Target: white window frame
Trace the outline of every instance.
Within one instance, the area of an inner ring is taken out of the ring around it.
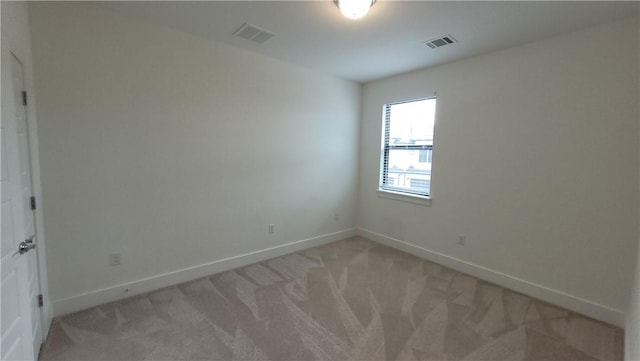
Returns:
[[[408,145],[394,146],[389,144],[390,114],[390,107],[394,105],[414,102],[434,99],[435,101],[438,97],[434,96],[403,101],[393,102],[384,104],[382,114],[381,148],[380,161],[378,196],[382,198],[388,198],[417,204],[430,205],[432,194],[430,184],[428,193],[414,192],[406,189],[390,187],[384,184],[385,173],[389,174],[386,166],[388,162],[389,151],[393,149],[419,150],[429,150],[433,152],[433,145]],[[433,158],[433,153],[431,153],[431,158]]]

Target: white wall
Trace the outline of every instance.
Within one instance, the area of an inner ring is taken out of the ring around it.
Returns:
[[[50,244],[48,255],[51,297],[61,302],[99,290],[267,248],[355,228],[357,173],[361,86],[218,43],[214,43],[82,3],[30,3],[34,50],[42,167],[42,182],[45,201],[44,214]],[[122,266],[109,267],[108,254],[122,252]],[[267,234],[268,223],[275,223],[275,234]]]
[[[39,149],[36,114],[36,98],[35,94],[29,21],[26,2],[18,1],[2,1],[0,4],[2,35],[7,37],[10,49],[3,48],[2,51],[12,51],[23,64],[24,81],[29,101],[26,109],[27,121],[27,129],[29,137],[29,147],[33,194],[36,198],[38,204],[42,204],[42,193],[40,179]],[[49,294],[46,267],[46,250],[42,208],[36,208],[35,215],[36,219],[37,244],[39,275],[40,291],[43,296],[44,306],[42,310],[42,335],[47,335],[53,316]]]
[[[635,274],[631,289],[631,294],[625,322],[625,360],[630,361],[640,361],[640,240],[639,238]],[[638,63],[638,67],[640,67],[640,63]],[[640,116],[638,120],[640,121]],[[638,150],[640,153],[640,148]]]
[[[621,21],[514,48],[369,83],[363,88],[359,202],[359,225],[365,234],[377,233],[382,238],[399,240],[459,261],[467,262],[514,280],[550,294],[602,308],[611,322],[621,324],[632,279],[635,251],[638,240],[638,62],[638,18]],[[382,109],[384,103],[428,96],[438,94],[431,207],[377,197]],[[457,246],[457,234],[467,234],[466,247]]]
[[[632,289],[632,294],[630,300],[629,308],[626,316],[625,333],[625,360],[632,361],[636,361],[640,360],[640,247],[638,247],[638,258]]]

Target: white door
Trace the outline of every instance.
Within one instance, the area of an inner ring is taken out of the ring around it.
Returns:
[[[1,271],[0,275],[1,309],[0,360],[36,360],[42,339],[40,323],[41,318],[38,303],[39,288],[35,244],[34,214],[30,206],[31,186],[26,119],[26,110],[23,104],[22,93],[24,88],[23,67],[18,58],[9,51],[8,43],[3,35],[2,39],[1,80],[1,126],[0,147],[2,155],[1,162],[1,244],[0,253]]]
[[[25,87],[23,64],[12,53],[11,60],[11,66],[15,117],[17,125],[19,163],[20,167],[20,180],[24,218],[23,216],[25,240],[33,244],[37,244],[35,220],[35,207],[32,207],[32,200],[33,196],[29,147],[26,107],[26,99],[22,98]],[[33,347],[37,358],[40,346],[43,341],[41,323],[41,313],[38,300],[40,292],[40,286],[38,276],[38,249],[36,248],[22,255],[27,258],[28,282],[29,296],[31,308],[31,326],[33,337]]]

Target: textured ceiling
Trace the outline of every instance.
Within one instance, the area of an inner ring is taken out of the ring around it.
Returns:
[[[318,1],[214,1],[206,2],[122,1],[93,3],[106,8],[209,39],[225,43],[287,62],[300,65],[350,80],[364,82],[521,44],[639,14],[639,2],[584,2],[580,1],[558,2],[447,2],[378,0],[365,18],[356,21],[345,19],[331,0]],[[277,35],[262,45],[231,35],[246,22]],[[421,42],[450,33],[459,43],[437,49],[430,49]]]

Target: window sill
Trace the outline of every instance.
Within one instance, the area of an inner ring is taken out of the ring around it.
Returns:
[[[379,189],[377,192],[379,198],[384,198],[396,200],[401,201],[427,206],[431,206],[431,198],[427,196],[408,195],[403,193],[384,190]]]

